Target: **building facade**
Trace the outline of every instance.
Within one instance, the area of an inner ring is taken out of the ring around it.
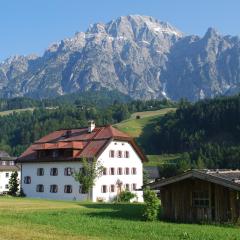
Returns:
[[[142,162],[146,159],[132,138],[116,129],[111,126],[97,127],[91,121],[88,128],[65,130],[56,131],[44,137],[35,143],[18,158],[18,162],[21,163],[22,183],[22,187],[24,192],[28,197],[54,199],[73,200],[83,200],[88,197],[93,201],[113,201],[121,190],[128,190],[136,194],[135,201],[143,201],[142,191],[140,191],[143,183],[143,169]],[[73,174],[75,172],[81,171],[83,158],[90,160],[96,159],[99,165],[103,166],[103,171],[101,176],[95,180],[95,184],[91,191],[88,195],[82,193],[81,184],[74,179]]]
[[[16,166],[14,159],[15,161],[15,159],[9,156],[6,152],[0,151],[0,194],[3,194],[8,192],[9,190],[9,180],[13,172],[16,171],[18,172],[19,180],[20,182],[20,168]]]

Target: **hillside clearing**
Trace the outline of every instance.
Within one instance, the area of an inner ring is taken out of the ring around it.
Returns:
[[[31,199],[11,198],[0,197],[0,230],[1,232],[0,239],[8,240],[13,239],[25,240],[36,239],[55,239],[59,240],[66,239],[108,239],[123,240],[127,239],[148,240],[156,240],[160,239],[165,240],[188,239],[200,240],[201,239],[208,240],[229,239],[236,240],[240,239],[239,228],[235,227],[226,227],[206,225],[168,223],[160,221],[154,222],[146,222],[142,221],[143,204],[102,204],[56,201]],[[29,208],[25,208],[28,204]],[[14,205],[14,209],[10,208]],[[57,208],[53,207],[56,204]],[[45,207],[49,204],[48,208]]]
[[[164,109],[153,111],[137,112],[132,114],[130,118],[126,120],[114,125],[115,127],[124,132],[135,138],[138,138],[141,134],[143,130],[143,129],[146,125],[162,116],[171,111],[175,111],[175,108],[166,108]],[[141,117],[139,118],[141,119],[136,119],[137,116]]]
[[[33,108],[25,108],[23,109],[17,109],[4,111],[0,112],[0,116],[5,116],[6,115],[13,114],[15,112],[19,113],[18,112],[32,111],[35,109]]]

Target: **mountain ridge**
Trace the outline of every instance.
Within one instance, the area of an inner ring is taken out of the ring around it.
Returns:
[[[73,37],[51,44],[41,56],[32,55],[11,57],[0,63],[0,97],[5,98],[24,96],[35,98],[47,98],[74,92],[95,91],[105,88],[111,90],[115,89],[136,99],[159,99],[166,98],[174,100],[185,98],[194,101],[204,98],[209,98],[219,95],[230,95],[239,91],[240,73],[240,41],[238,37],[222,36],[213,28],[209,28],[204,36],[186,35],[171,25],[148,16],[134,15],[120,17],[107,23],[97,23],[90,25],[86,32],[77,32]]]

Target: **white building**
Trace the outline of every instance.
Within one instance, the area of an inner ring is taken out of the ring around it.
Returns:
[[[20,179],[20,168],[19,168],[15,165],[14,158],[11,158],[6,152],[0,151],[0,194],[7,193],[9,190],[9,180],[11,176],[11,174],[15,171],[17,171]]]
[[[102,176],[95,180],[95,184],[89,195],[92,201],[110,201],[114,199],[121,190],[127,189],[136,194],[136,201],[143,201],[141,188],[143,183],[143,166],[142,162],[145,161],[145,157],[135,143],[133,139],[124,133],[110,126],[96,127],[94,123],[90,122],[88,128],[55,131],[40,139],[27,149],[17,160],[21,163],[22,181],[22,187],[24,192],[28,197],[71,200],[75,199],[80,200],[85,199],[86,195],[81,193],[81,184],[75,181],[71,173],[80,170],[82,166],[81,160],[84,158],[91,159],[95,158],[104,168]]]

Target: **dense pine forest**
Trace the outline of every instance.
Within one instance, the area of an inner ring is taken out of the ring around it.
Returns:
[[[151,136],[153,145],[153,151],[160,153],[184,153],[186,167],[229,168],[240,168],[240,95],[232,97],[224,97],[201,101],[193,104],[185,101],[181,101],[176,112],[172,112],[159,119],[155,126],[153,136]]]
[[[19,98],[4,100],[0,100],[0,111],[6,110],[28,108],[32,108],[32,111],[17,112],[17,111],[7,115],[0,115],[0,149],[8,152],[12,155],[17,156],[23,152],[31,143],[50,132],[56,130],[66,128],[79,128],[87,125],[87,121],[90,119],[94,119],[97,125],[102,125],[118,123],[125,119],[129,118],[132,112],[154,110],[174,106],[174,104],[166,100],[160,101],[153,100],[149,101],[134,101],[122,94],[115,91],[103,92],[66,95],[67,96],[59,97],[54,99],[36,100],[25,98]]]

